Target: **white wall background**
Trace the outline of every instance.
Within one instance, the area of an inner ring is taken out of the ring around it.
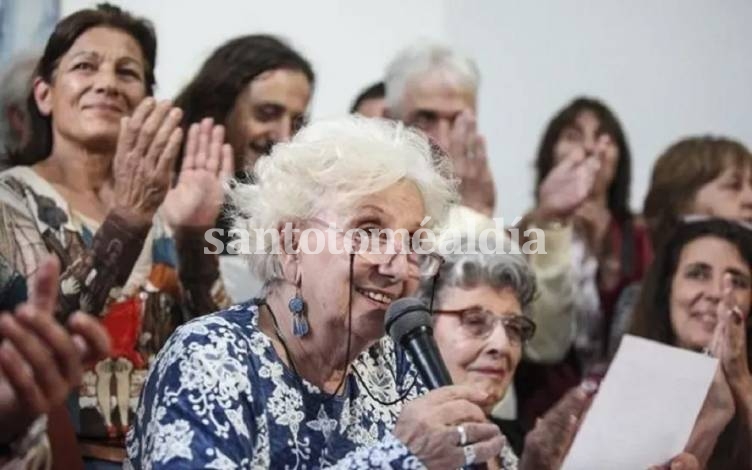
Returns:
[[[422,37],[448,42],[477,59],[483,78],[480,96],[480,125],[487,138],[498,190],[498,215],[511,220],[532,205],[532,162],[540,134],[553,113],[579,93],[600,97],[614,108],[626,128],[634,156],[632,206],[640,209],[653,160],[664,148],[679,137],[703,132],[730,135],[752,147],[752,3],[748,0],[569,0],[514,2],[510,0],[383,0],[379,2],[360,0],[274,1],[242,0],[114,0],[119,4],[154,21],[159,39],[157,76],[159,97],[172,97],[191,77],[213,48],[235,35],[263,32],[278,34],[290,40],[314,64],[318,80],[312,109],[314,118],[345,113],[357,91],[380,76],[387,62],[402,46]],[[89,0],[62,0],[62,14],[97,3]]]

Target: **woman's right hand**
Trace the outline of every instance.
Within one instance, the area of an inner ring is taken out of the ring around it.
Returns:
[[[113,209],[128,220],[140,225],[149,225],[156,211],[163,201],[170,187],[174,168],[174,163],[180,149],[182,138],[182,130],[178,127],[182,117],[182,111],[169,101],[156,102],[154,98],[149,97],[140,103],[132,115],[121,120],[118,142],[113,164],[114,186]]]
[[[485,393],[467,386],[453,385],[434,390],[406,404],[396,424],[394,435],[409,448],[412,453],[417,456],[426,467],[441,469],[462,467],[466,465],[466,451],[475,454],[474,463],[485,462],[499,455],[506,441],[496,425],[488,422],[484,413],[479,405],[487,402],[489,396]],[[460,437],[459,426],[463,426],[468,442],[464,447],[460,445]]]
[[[597,173],[600,167],[600,160],[593,158],[587,158],[583,148],[579,147],[575,149],[553,168],[542,182],[538,190],[538,207],[535,213],[536,219],[543,222],[554,219],[565,219],[571,217],[574,213],[590,195],[593,189]]]

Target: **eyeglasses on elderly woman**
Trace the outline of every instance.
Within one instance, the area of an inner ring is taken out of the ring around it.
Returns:
[[[434,310],[434,314],[456,315],[460,317],[461,327],[464,333],[470,338],[487,339],[493,332],[497,324],[501,324],[510,342],[515,345],[521,345],[530,340],[534,335],[536,328],[534,321],[522,315],[516,314],[498,314],[494,312],[477,307],[457,310]]]

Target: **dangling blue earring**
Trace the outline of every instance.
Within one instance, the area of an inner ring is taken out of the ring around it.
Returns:
[[[300,288],[298,285],[295,296],[291,298],[288,304],[288,307],[293,316],[293,334],[298,337],[302,337],[308,334],[309,330],[309,325],[305,315],[305,303],[300,293]]]

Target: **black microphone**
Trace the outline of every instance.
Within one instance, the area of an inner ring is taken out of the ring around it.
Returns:
[[[433,337],[432,320],[425,303],[416,298],[401,298],[391,303],[387,310],[385,320],[385,329],[394,342],[404,347],[415,364],[426,386],[431,390],[453,384],[450,375],[441,357],[435,341]]]

